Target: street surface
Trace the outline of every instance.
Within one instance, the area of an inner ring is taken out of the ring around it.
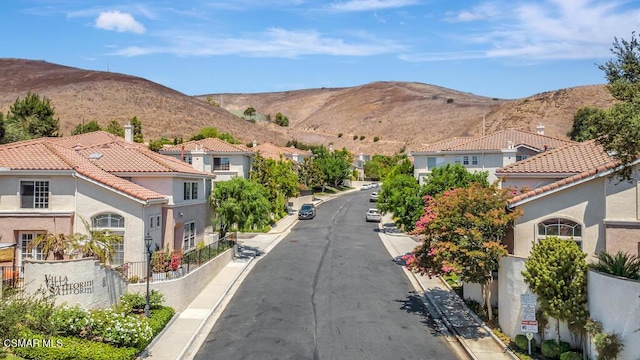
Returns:
[[[368,202],[370,191],[360,191],[344,195],[318,206],[316,219],[300,221],[280,243],[255,265],[225,309],[196,355],[194,359],[385,359],[425,359],[452,360],[457,358],[433,323],[399,264],[393,261],[377,234],[378,224],[365,222],[365,211],[376,204]]]

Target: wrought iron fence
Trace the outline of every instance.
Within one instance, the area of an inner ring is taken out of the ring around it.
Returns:
[[[164,281],[179,278],[183,276],[205,264],[235,244],[235,237],[229,234],[227,236],[208,245],[191,250],[184,253],[181,258],[181,264],[177,267],[162,272],[152,271],[149,281]],[[146,282],[148,265],[147,261],[140,261],[138,262],[128,262],[114,268],[119,273],[127,279],[131,283]]]
[[[2,291],[7,289],[22,290],[24,287],[23,275],[24,273],[24,266],[12,266],[0,266],[0,270],[2,282]]]

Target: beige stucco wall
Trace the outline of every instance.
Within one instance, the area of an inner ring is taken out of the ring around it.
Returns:
[[[634,255],[640,256],[640,223],[627,223],[625,224],[617,224],[613,225],[609,224],[605,224],[606,240],[606,251],[611,254],[614,254],[620,251]]]
[[[44,176],[32,175],[0,176],[0,212],[6,211],[17,212],[32,212],[36,210],[39,212],[56,211],[65,211],[70,212],[74,210],[74,200],[75,186],[74,179],[71,172],[61,175],[48,175]],[[20,181],[33,180],[49,181],[49,188],[50,196],[48,209],[22,209],[20,207]]]
[[[211,261],[192,271],[185,276],[177,279],[150,283],[150,288],[160,291],[165,296],[165,304],[172,307],[178,312],[183,311],[222,269],[225,266],[233,259],[234,254],[233,249],[229,249]],[[146,293],[146,283],[128,284],[128,291],[133,292]]]
[[[637,181],[629,182],[625,181],[621,181],[616,178],[604,178],[599,180],[603,183],[607,196],[606,203],[606,210],[605,219],[610,220],[638,220],[638,185]]]
[[[577,222],[583,225],[582,230],[583,249],[588,255],[588,259],[605,248],[604,237],[604,229],[601,224],[605,214],[605,199],[603,189],[603,179],[596,179],[528,202],[520,206],[525,214],[517,219],[514,228],[514,256],[528,256],[531,250],[533,241],[537,238],[537,225],[540,221],[552,218],[566,218]]]
[[[525,268],[526,258],[511,256],[501,258],[498,279],[498,294],[500,301],[498,310],[500,327],[505,334],[513,339],[516,335],[521,334],[522,309],[520,295],[530,292],[521,273]],[[560,336],[561,340],[571,343],[572,339],[571,333],[565,323],[560,323]],[[555,338],[556,321],[550,317],[548,326],[545,330],[545,339]],[[539,335],[535,334],[536,340],[540,343]]]
[[[616,332],[620,337],[624,345],[624,349],[619,359],[624,360],[637,360],[640,353],[640,332],[636,331],[640,326],[640,281],[624,279],[596,272],[588,271],[588,296],[590,317],[602,323],[605,332]],[[592,355],[596,351],[592,349]]]
[[[93,259],[76,259],[74,260],[44,261],[26,260],[24,264],[24,275],[25,291],[32,294],[44,288],[46,295],[54,295],[56,305],[66,303],[70,305],[80,304],[86,308],[104,308],[116,303],[127,288],[127,281],[118,274],[110,269],[101,266],[99,262]]]

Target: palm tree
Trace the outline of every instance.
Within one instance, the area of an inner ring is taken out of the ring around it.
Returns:
[[[111,262],[115,253],[114,246],[123,242],[123,236],[114,234],[107,230],[92,230],[90,225],[82,216],[81,219],[89,235],[90,236],[83,235],[76,244],[75,249],[79,250],[84,258],[93,257],[97,259],[102,263]]]
[[[65,252],[74,248],[82,236],[78,234],[68,235],[61,233],[56,234],[48,232],[37,236],[31,243],[30,241],[27,247],[27,251],[31,251],[37,247],[41,248],[45,260],[48,259],[49,255],[53,253],[54,260],[63,260]]]
[[[613,275],[631,279],[640,280],[640,258],[634,255],[620,251],[613,255],[603,251],[597,255],[597,262],[590,264],[590,268],[593,270]]]

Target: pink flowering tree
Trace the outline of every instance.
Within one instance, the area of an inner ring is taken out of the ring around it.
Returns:
[[[502,241],[507,229],[520,214],[522,210],[506,211],[506,201],[515,194],[512,190],[499,189],[496,184],[489,186],[474,184],[467,188],[459,188],[446,191],[432,198],[427,196],[424,213],[417,222],[413,233],[423,237],[423,243],[404,259],[409,269],[431,276],[438,276],[454,273],[458,274],[463,282],[482,284],[483,305],[487,307],[489,318],[493,318],[490,303],[490,285],[492,278],[492,273],[498,269],[500,258],[508,254]]]

